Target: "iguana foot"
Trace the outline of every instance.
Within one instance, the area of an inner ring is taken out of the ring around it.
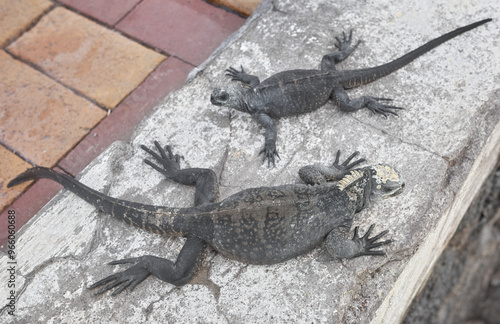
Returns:
[[[247,74],[242,66],[240,66],[241,68],[241,72],[236,69],[232,67],[226,69],[226,76],[230,77],[232,81],[239,81],[243,83],[248,84],[253,87],[254,87],[260,83],[258,77],[251,75]]]
[[[395,106],[382,104],[380,101],[391,101],[393,100],[389,98],[385,98],[371,97],[368,96],[363,98],[365,98],[365,104],[366,108],[367,108],[374,113],[378,113],[384,115],[382,116],[387,117],[387,114],[392,114],[396,116],[398,116],[398,114],[390,109],[401,110],[405,109],[404,108],[398,107]]]
[[[274,141],[268,141],[266,140],[265,146],[263,150],[259,152],[259,155],[264,153],[264,157],[263,161],[268,160],[268,168],[270,165],[272,161],[273,167],[275,167],[275,156],[279,159],[281,158],[280,157],[276,149],[276,146]]]
[[[94,289],[105,284],[106,286],[97,291],[96,295],[104,293],[116,287],[119,287],[112,293],[112,297],[118,294],[130,286],[130,290],[132,290],[149,276],[150,272],[145,267],[141,265],[141,261],[148,256],[143,256],[143,257],[123,259],[114,261],[109,263],[109,265],[113,265],[130,263],[135,264],[127,270],[120,272],[116,273],[105,278],[95,283],[88,287],[88,289]]]
[[[359,227],[355,227],[354,234],[352,240],[356,245],[360,247],[360,251],[353,255],[352,258],[364,255],[378,255],[385,256],[386,254],[383,250],[371,250],[386,244],[392,243],[392,240],[388,240],[380,242],[375,242],[389,232],[386,230],[371,238],[369,236],[375,225],[373,223],[363,237],[359,237],[358,232]]]
[[[168,178],[172,178],[176,172],[180,171],[180,162],[181,156],[177,154],[173,154],[170,146],[166,145],[166,152],[157,141],[153,141],[160,155],[143,145],[140,146],[142,149],[154,157],[161,165],[161,167],[145,158],[144,162],[152,167],[159,172],[163,174]]]
[[[336,155],[336,159],[332,165],[332,167],[338,169],[342,174],[341,178],[342,177],[348,173],[350,171],[356,166],[367,160],[363,158],[362,158],[350,163],[351,160],[359,154],[359,150],[350,155],[343,163],[339,165],[340,154],[340,150],[338,150]]]
[[[362,41],[360,40],[353,46],[351,46],[352,42],[352,38],[353,30],[351,29],[348,37],[345,32],[341,33],[343,34],[342,40],[340,37],[336,37],[337,42],[335,46],[338,50],[344,54],[344,57],[341,59],[344,59],[352,53],[359,45]]]

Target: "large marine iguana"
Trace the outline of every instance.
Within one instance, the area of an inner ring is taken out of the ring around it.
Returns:
[[[144,161],[171,180],[183,184],[196,186],[194,207],[184,208],[160,207],[111,198],[88,187],[68,175],[43,167],[30,168],[7,184],[11,187],[29,180],[47,178],[57,182],[100,210],[125,222],[153,233],[187,238],[175,262],[149,255],[114,261],[110,265],[131,263],[131,267],[92,284],[89,289],[103,286],[97,293],[102,293],[117,287],[111,295],[116,295],[128,287],[132,289],[151,274],[162,280],[178,286],[188,283],[201,265],[207,245],[229,258],[252,264],[271,264],[278,263],[308,252],[324,242],[327,251],[331,256],[339,258],[352,258],[364,255],[386,255],[383,251],[375,249],[392,241],[377,241],[389,231],[384,231],[370,238],[374,225],[370,226],[366,233],[360,237],[356,226],[352,239],[348,237],[354,215],[373,202],[397,195],[403,191],[404,183],[397,172],[389,166],[381,165],[352,169],[365,160],[360,159],[351,163],[357,152],[339,165],[340,150],[331,166],[310,165],[299,169],[299,175],[306,184],[298,184],[256,188],[244,190],[218,202],[218,182],[216,174],[211,169],[197,168],[180,169],[179,155],[174,155],[168,145],[165,151],[156,141],[157,153],[144,146],[140,146],[157,161],[158,165],[148,160]]]
[[[387,117],[387,114],[398,115],[394,111],[402,108],[382,103],[393,101],[391,99],[368,96],[364,96],[354,99],[350,99],[345,90],[369,83],[389,74],[408,64],[420,56],[447,41],[463,33],[492,20],[486,19],[457,29],[433,40],[395,60],[377,67],[355,70],[337,71],[335,65],[345,59],[357,48],[361,41],[352,46],[352,29],[348,36],[344,32],[342,39],[338,37],[335,46],[338,50],[326,55],[322,59],[320,70],[291,70],[278,73],[261,82],[258,77],[246,73],[242,66],[240,71],[232,67],[226,70],[227,74],[234,81],[239,81],[243,83],[244,87],[229,87],[225,89],[215,88],[211,95],[211,101],[214,105],[232,108],[252,115],[265,129],[265,145],[260,154],[264,153],[264,160],[268,158],[268,165],[275,164],[275,156],[279,157],[276,147],[277,131],[274,119],[311,112],[325,105],[329,99],[333,100],[342,111],[353,112],[366,107],[373,112]]]

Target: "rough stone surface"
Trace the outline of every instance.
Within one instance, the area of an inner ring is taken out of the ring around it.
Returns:
[[[126,38],[62,7],[58,7],[42,18],[38,24],[8,47],[9,51],[38,66],[44,71],[66,85],[81,92],[107,108],[114,108],[121,100],[141,83],[166,57]]]
[[[222,257],[211,251],[193,284],[179,289],[150,277],[133,291],[116,296],[95,296],[84,287],[125,266],[108,266],[108,261],[147,254],[175,259],[184,239],[165,238],[137,230],[99,213],[79,199],[64,191],[24,228],[17,245],[18,267],[17,320],[53,322],[97,321],[103,322],[250,323],[284,322],[315,323],[395,323],[401,321],[412,299],[428,277],[434,264],[452,236],[468,206],[497,161],[500,148],[500,92],[497,85],[500,73],[499,45],[495,37],[499,32],[500,7],[496,0],[483,1],[470,6],[451,0],[443,4],[402,1],[396,6],[389,0],[373,2],[316,0],[312,1],[265,1],[242,30],[212,58],[189,84],[168,96],[162,105],[139,127],[130,143],[116,143],[87,168],[81,179],[87,185],[115,197],[157,205],[190,206],[193,202],[193,189],[168,182],[142,162],[146,154],[139,149],[140,144],[152,145],[153,140],[172,145],[175,151],[184,156],[182,166],[209,167],[220,173],[222,198],[248,187],[299,182],[297,170],[308,163],[332,163],[337,148],[347,153],[358,150],[372,163],[383,162],[395,166],[406,180],[406,192],[362,212],[354,220],[363,230],[375,222],[377,229],[390,229],[388,236],[395,241],[387,249],[387,257],[364,257],[346,261],[323,262],[320,249],[280,264],[269,266],[246,265]],[[355,37],[365,41],[340,68],[371,67],[397,57],[424,42],[460,26],[491,16],[495,21],[443,45],[402,70],[372,84],[349,92],[351,98],[362,94],[395,98],[398,105],[406,108],[398,118],[375,116],[366,110],[346,115],[330,103],[316,112],[278,121],[280,159],[275,168],[268,169],[258,154],[263,145],[262,129],[248,115],[214,107],[209,102],[210,91],[215,87],[229,82],[224,76],[224,68],[241,65],[262,79],[285,69],[318,67],[322,56],[334,48],[335,35],[355,27]],[[0,273],[0,281],[6,282],[6,273]]]

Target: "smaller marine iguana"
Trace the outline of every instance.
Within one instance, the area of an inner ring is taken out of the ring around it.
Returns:
[[[243,83],[243,87],[222,89],[218,88],[214,89],[211,95],[211,101],[214,105],[232,108],[252,115],[265,129],[265,145],[260,154],[264,153],[264,160],[268,158],[268,167],[271,162],[275,165],[275,156],[279,157],[276,147],[277,131],[274,119],[311,112],[325,105],[329,99],[333,100],[342,111],[353,112],[366,107],[373,112],[387,117],[387,114],[397,115],[394,111],[402,108],[382,103],[393,101],[391,99],[368,96],[364,96],[354,99],[350,99],[345,90],[369,83],[389,74],[408,64],[420,56],[449,40],[461,34],[492,20],[486,19],[457,29],[433,40],[397,59],[386,64],[371,68],[355,70],[337,71],[335,65],[345,59],[357,48],[361,41],[352,46],[352,29],[348,36],[344,32],[342,39],[338,37],[335,46],[338,50],[326,55],[322,59],[320,70],[291,70],[278,73],[261,82],[258,77],[246,73],[242,66],[240,71],[231,67],[226,70],[227,74],[234,81],[239,81]]]
[[[148,205],[111,198],[88,187],[68,175],[43,167],[30,168],[7,184],[11,187],[29,180],[47,178],[57,182],[100,210],[126,223],[151,232],[168,236],[187,237],[186,241],[175,262],[149,255],[113,261],[111,265],[131,263],[131,267],[92,284],[89,289],[103,286],[96,294],[100,294],[116,287],[111,295],[116,295],[129,287],[133,289],[151,274],[162,280],[178,286],[188,283],[202,263],[207,245],[228,258],[251,264],[272,264],[282,262],[308,252],[323,243],[331,256],[339,258],[353,258],[365,255],[386,255],[383,251],[375,249],[392,241],[377,241],[389,231],[384,231],[373,237],[369,237],[373,229],[373,224],[361,238],[356,227],[352,239],[348,237],[354,215],[373,202],[398,195],[403,191],[404,183],[397,172],[389,166],[383,165],[352,169],[365,160],[350,161],[359,153],[354,153],[339,165],[340,150],[331,166],[312,165],[301,168],[298,174],[306,184],[287,185],[246,189],[227,198],[220,202],[216,202],[218,194],[218,182],[216,174],[211,169],[197,168],[180,169],[180,157],[172,153],[171,147],[163,148],[156,142],[157,153],[144,146],[140,146],[157,161],[158,165],[148,160],[144,161],[171,180],[183,184],[196,186],[194,207],[186,208],[163,207]]]

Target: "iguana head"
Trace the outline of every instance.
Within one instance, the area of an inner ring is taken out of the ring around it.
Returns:
[[[247,112],[246,105],[244,101],[245,96],[242,87],[229,87],[224,89],[218,88],[214,89],[211,95],[210,101],[213,105],[231,108],[244,112]]]
[[[369,167],[371,174],[371,183],[370,198],[369,198],[371,202],[379,201],[385,199],[396,196],[403,192],[405,184],[400,175],[395,169],[387,165],[378,164],[373,166]]]
[[[400,175],[395,169],[387,165],[380,164],[352,171],[341,180],[337,185],[340,190],[346,190],[355,193],[360,204],[358,210],[360,210],[374,202],[396,196],[403,192],[405,184]]]

